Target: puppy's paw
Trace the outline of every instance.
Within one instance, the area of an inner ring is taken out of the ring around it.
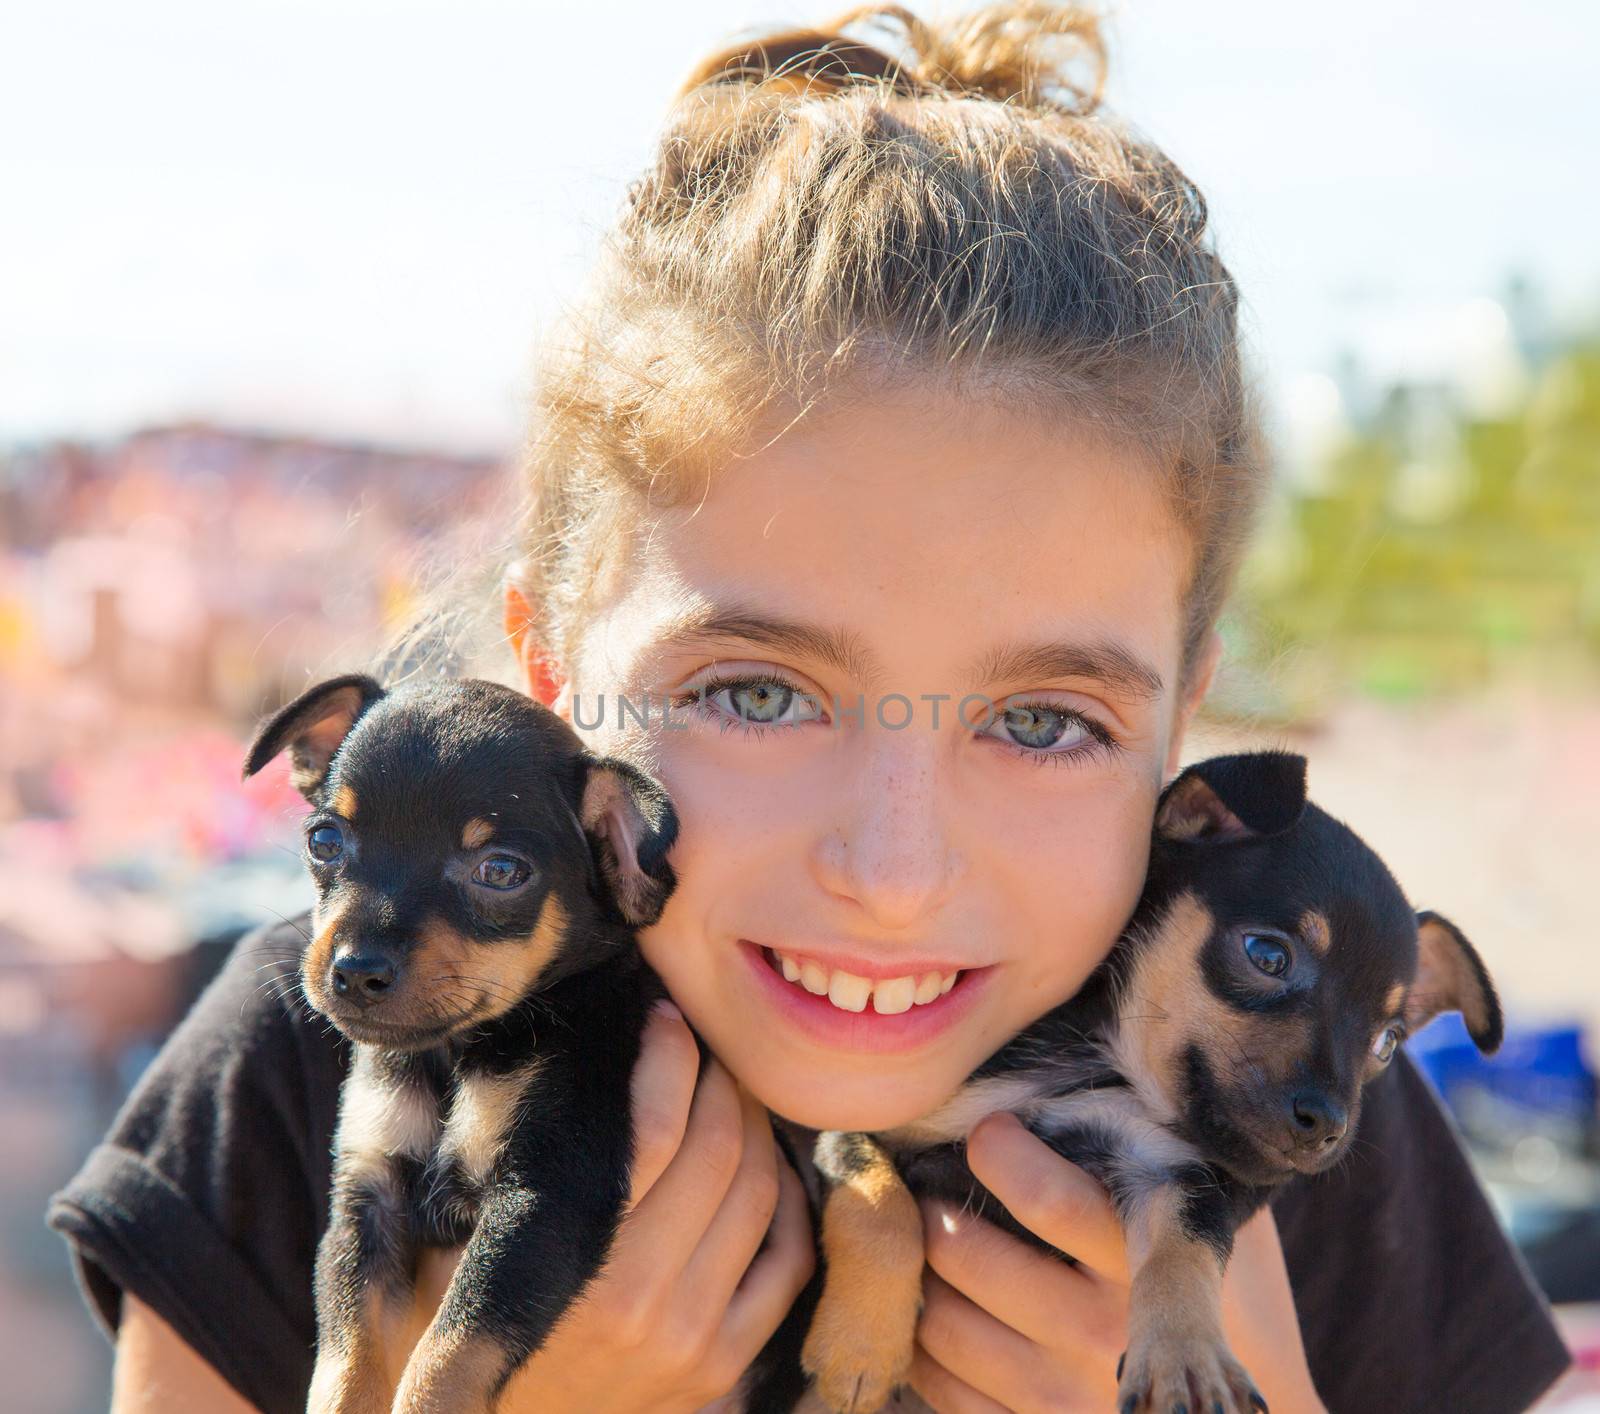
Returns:
[[[390,1406],[390,1391],[374,1361],[359,1362],[323,1354],[317,1359],[307,1405],[308,1414],[387,1414]]]
[[[1133,1345],[1119,1364],[1118,1414],[1266,1414],[1268,1406],[1245,1371],[1222,1342],[1166,1336]]]
[[[813,1378],[815,1394],[836,1414],[872,1414],[886,1403],[897,1386],[904,1383],[910,1371],[921,1294],[912,1302],[880,1299],[869,1308],[851,1310],[847,1302],[822,1300],[816,1311],[802,1353],[802,1368]]]

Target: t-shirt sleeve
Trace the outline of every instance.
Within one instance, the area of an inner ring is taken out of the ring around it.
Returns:
[[[1547,1304],[1469,1167],[1453,1125],[1426,1081],[1402,1050],[1387,1072],[1368,1087],[1354,1147],[1344,1162],[1326,1174],[1289,1184],[1273,1201],[1313,1380],[1332,1414],[1374,1410],[1499,1414],[1525,1410],[1571,1363]]]
[[[47,1221],[69,1242],[78,1280],[92,1311],[112,1338],[120,1321],[122,1292],[131,1292],[160,1315],[244,1397],[268,1414],[303,1409],[314,1360],[315,1320],[311,1277],[316,1244],[325,1224],[338,1089],[346,1063],[344,1042],[309,1015],[293,984],[303,936],[298,919],[245,935],[137,1083],[108,1132],[73,1179],[51,1201]]]

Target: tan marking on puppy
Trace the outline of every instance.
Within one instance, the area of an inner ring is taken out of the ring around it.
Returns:
[[[1298,932],[1310,945],[1318,955],[1326,955],[1331,947],[1332,939],[1331,929],[1328,919],[1322,914],[1314,910],[1308,910],[1299,921]]]
[[[509,1355],[487,1336],[468,1336],[464,1331],[442,1331],[436,1318],[418,1343],[406,1365],[393,1406],[394,1414],[455,1414],[468,1410],[486,1410],[509,1361]]]
[[[335,1141],[336,1163],[339,1175],[386,1188],[391,1181],[391,1156],[424,1159],[431,1150],[439,1131],[438,1106],[432,1094],[422,1087],[379,1079],[375,1073],[372,1051],[367,1046],[356,1046],[349,1076],[341,1088]]]
[[[466,850],[476,849],[487,843],[493,836],[495,827],[491,821],[481,818],[472,818],[464,827],[461,839],[461,847]]]
[[[332,807],[335,812],[347,820],[354,820],[357,806],[357,797],[352,787],[347,784],[343,784],[334,792],[331,802]]]
[[[1215,1074],[1226,1083],[1230,1076],[1257,1074],[1271,1081],[1284,1080],[1303,1056],[1311,1035],[1309,1020],[1248,1015],[1231,1007],[1206,986],[1199,956],[1214,931],[1214,918],[1193,892],[1186,892],[1175,900],[1139,953],[1126,990],[1116,1051],[1141,1096],[1158,1117],[1171,1117],[1174,1098],[1184,1091],[1183,1056],[1189,1045],[1198,1046]]]
[[[454,1095],[441,1146],[442,1151],[456,1158],[474,1183],[486,1183],[540,1068],[536,1062],[501,1075],[474,1075],[464,1080]]]
[[[319,1348],[307,1404],[307,1414],[388,1414],[393,1400],[396,1378],[393,1368],[410,1301],[377,1287],[364,1292],[359,1323],[353,1328],[330,1333],[334,1338]]]
[[[1129,1265],[1132,1274],[1128,1311],[1128,1342],[1117,1405],[1136,1395],[1142,1401],[1137,1407],[1164,1411],[1181,1405],[1191,1409],[1248,1410],[1251,1381],[1227,1346],[1222,1327],[1221,1307],[1224,1264],[1212,1248],[1186,1235],[1181,1219],[1182,1193],[1171,1184],[1153,1190],[1130,1213],[1127,1228]]]
[[[1460,1010],[1470,1032],[1477,1033],[1489,1025],[1489,1008],[1481,983],[1455,936],[1436,919],[1425,919],[1418,924],[1419,966],[1406,1006],[1406,1019],[1409,1030],[1418,1030],[1443,1011]]]
[[[342,912],[325,915],[320,900],[312,912],[313,938],[307,947],[301,963],[302,988],[313,1005],[325,1013],[330,1010],[331,999],[326,990],[326,979],[336,941],[336,935],[343,921]]]
[[[503,1015],[534,987],[543,971],[564,944],[570,917],[554,891],[546,897],[534,929],[524,938],[481,943],[465,936],[438,919],[427,920],[418,930],[418,944],[407,966],[416,991],[407,988],[408,997],[448,997],[452,1012],[458,1008],[476,1023]],[[409,1020],[407,1016],[397,1013],[397,1020]]]
[[[1195,840],[1209,833],[1226,836],[1237,836],[1248,832],[1237,817],[1222,804],[1212,787],[1199,776],[1191,776],[1175,785],[1158,811],[1156,827],[1165,838],[1177,841]]]
[[[816,1392],[829,1407],[844,1414],[866,1414],[881,1407],[895,1387],[907,1379],[922,1302],[923,1231],[919,1208],[889,1159],[880,1153],[868,1167],[851,1175],[827,1193],[822,1218],[822,1244],[827,1264],[824,1288],[803,1348],[802,1366],[816,1380]]]
[[[1404,983],[1397,983],[1390,991],[1385,1000],[1383,1014],[1385,1018],[1392,1017],[1399,1015],[1405,999],[1406,987]]]

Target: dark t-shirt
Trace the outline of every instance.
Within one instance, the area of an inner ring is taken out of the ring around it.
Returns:
[[[70,1242],[80,1282],[107,1334],[115,1333],[124,1289],[151,1306],[237,1390],[267,1414],[303,1410],[313,1365],[315,1327],[311,1275],[316,1244],[326,1221],[338,1092],[348,1060],[348,1043],[294,998],[289,987],[302,936],[295,920],[247,935],[140,1080],[106,1137],[51,1205],[48,1222]],[[1468,1168],[1448,1119],[1403,1052],[1368,1092],[1356,1148],[1335,1171],[1288,1185],[1273,1203],[1314,1381],[1331,1411],[1443,1411],[1490,1414],[1524,1409],[1569,1363],[1546,1305]]]

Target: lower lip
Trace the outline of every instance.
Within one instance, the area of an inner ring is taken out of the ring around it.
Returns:
[[[933,1002],[887,1016],[873,1011],[870,1001],[864,1010],[854,1014],[834,1006],[825,996],[815,995],[783,979],[770,965],[763,947],[742,939],[736,944],[753,972],[757,985],[779,1014],[812,1042],[832,1049],[877,1054],[909,1052],[925,1046],[962,1020],[973,1009],[994,968],[986,967],[963,971],[953,989]]]

